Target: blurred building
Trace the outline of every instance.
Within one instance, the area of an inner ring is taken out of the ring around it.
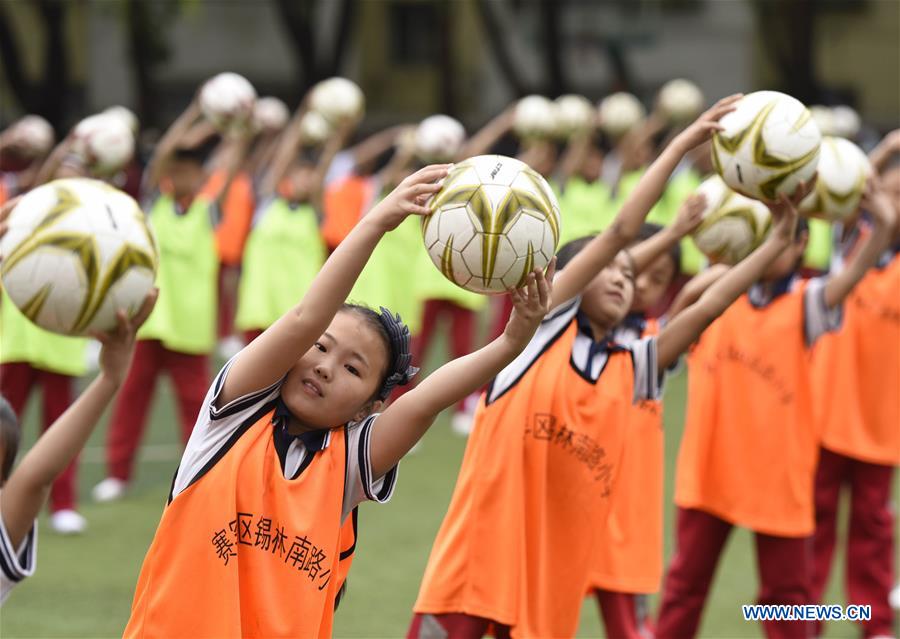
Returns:
[[[359,82],[366,93],[369,120],[375,125],[415,119],[432,112],[451,111],[471,125],[481,123],[516,97],[516,89],[495,53],[500,46],[522,89],[543,90],[561,84],[548,77],[546,2],[521,0],[489,1],[498,28],[491,39],[479,0],[361,0],[350,3],[350,24],[339,72]],[[710,98],[765,87],[787,89],[771,52],[773,34],[762,24],[754,0],[622,0],[594,1],[564,0],[553,3],[558,59],[563,89],[597,99],[624,83],[648,101],[664,80],[682,76],[694,80]],[[164,45],[163,58],[151,73],[158,120],[164,122],[175,115],[205,78],[227,69],[248,76],[262,94],[276,94],[295,103],[307,84],[284,12],[291,0],[172,0],[158,30],[151,35]],[[889,0],[810,0],[816,8],[816,34],[811,51],[819,81],[833,101],[849,101],[870,121],[884,128],[897,126],[900,103],[900,3]],[[83,114],[112,104],[139,105],[136,67],[130,45],[134,31],[128,9],[135,0],[97,1],[68,2],[64,18],[66,84],[64,125]],[[46,32],[34,3],[2,2],[0,18],[14,34],[23,72],[35,83],[46,70]],[[336,41],[343,1],[309,0],[314,55],[326,57]],[[10,87],[7,59],[0,70],[0,118],[4,123],[22,111]]]

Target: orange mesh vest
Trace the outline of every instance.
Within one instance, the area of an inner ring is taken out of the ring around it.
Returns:
[[[643,400],[631,407],[625,438],[625,446],[607,524],[599,531],[590,588],[633,593],[652,593],[658,590],[663,568],[663,497],[664,463],[663,407],[661,401]],[[658,321],[650,319],[645,325],[644,336],[657,335],[659,331]]]
[[[810,376],[810,353],[804,342],[803,284],[775,299],[763,309],[754,308],[745,294],[709,327],[688,357],[689,373],[686,423],[677,465],[675,501],[679,507],[701,509],[730,522],[763,533],[790,537],[810,535],[813,531],[813,483],[818,451],[818,436],[813,421]]]
[[[352,175],[325,189],[323,200],[324,216],[321,233],[327,245],[331,251],[343,240],[356,224],[375,195],[373,182],[370,178]]]
[[[241,264],[244,245],[249,234],[255,205],[255,200],[251,178],[246,172],[238,172],[233,178],[228,190],[221,201],[221,218],[215,230],[217,250],[221,263],[232,266]],[[217,170],[211,174],[201,191],[210,201],[214,200],[222,188],[227,177],[227,171]]]
[[[844,323],[839,332],[823,336],[814,354],[813,383],[816,395],[817,423],[821,424],[823,446],[835,452],[868,462],[889,465],[900,465],[900,257],[895,255],[887,266],[870,270],[845,300]]]
[[[631,410],[634,377],[630,352],[612,352],[597,383],[584,379],[569,362],[577,328],[574,319],[515,385],[487,406],[481,401],[449,509],[435,540],[414,610],[419,613],[462,613],[484,617],[512,627],[512,637],[567,637],[576,634],[583,595],[587,588],[596,531],[604,525],[621,456],[624,428]]]
[[[125,637],[208,638],[247,637],[330,637],[335,600],[348,570],[355,542],[355,514],[341,524],[346,462],[345,428],[334,429],[329,447],[317,453],[307,468],[293,481],[285,478],[272,440],[272,409],[259,419],[241,431],[237,441],[207,473],[174,498],[165,510],[140,574]]]

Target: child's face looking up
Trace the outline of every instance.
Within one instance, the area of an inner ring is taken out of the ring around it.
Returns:
[[[593,325],[604,332],[611,329],[624,319],[633,303],[635,287],[635,277],[633,261],[627,251],[620,251],[614,260],[599,273],[584,290],[581,307]]]
[[[636,311],[646,311],[656,306],[660,301],[677,274],[677,267],[670,254],[666,253],[658,257],[636,277],[634,298],[632,309]]]
[[[372,398],[381,386],[387,364],[388,355],[382,341],[372,328],[355,313],[343,311],[337,314],[326,331],[289,372],[281,390],[281,397],[290,411],[302,425],[314,428],[332,428],[350,421],[357,421],[380,408],[381,402]]]

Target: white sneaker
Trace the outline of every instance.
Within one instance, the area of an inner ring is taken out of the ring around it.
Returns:
[[[85,518],[75,511],[70,509],[64,509],[52,513],[50,517],[50,524],[52,529],[57,533],[63,535],[74,535],[83,533],[87,526],[87,522]]]
[[[896,610],[900,610],[900,583],[898,583],[893,589],[890,593],[889,598],[889,602],[892,608]]]
[[[465,412],[455,412],[451,421],[451,429],[455,434],[466,437],[471,433],[473,425],[474,417],[471,413]]]
[[[91,493],[94,500],[102,503],[116,501],[122,498],[126,492],[127,486],[126,482],[116,478],[108,477],[100,482],[93,488]]]

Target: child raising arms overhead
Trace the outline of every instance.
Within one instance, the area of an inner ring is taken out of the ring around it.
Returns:
[[[13,465],[18,450],[20,429],[15,413],[5,399],[0,396],[0,484],[2,491],[0,502],[0,605],[7,598],[12,588],[34,572],[36,552],[36,517],[47,499],[51,485],[80,451],[125,378],[133,355],[136,331],[148,316],[156,300],[156,291],[152,291],[134,318],[129,320],[120,310],[118,328],[110,333],[94,335],[102,344],[99,361],[100,373],[82,394],[35,443],[14,470]],[[5,219],[15,204],[14,199],[0,210],[0,238],[6,232]]]
[[[614,342],[613,329],[623,320],[633,300],[635,269],[631,255],[623,250],[637,235],[644,217],[662,193],[669,175],[686,151],[703,142],[718,126],[718,119],[731,110],[736,97],[721,101],[675,139],[650,168],[609,229],[591,241],[560,274],[554,286],[554,308],[522,355],[493,380],[478,410],[451,505],[435,543],[422,584],[408,636],[418,638],[439,630],[451,637],[480,637],[493,625],[496,632],[539,637],[572,636],[576,632],[582,597],[588,588],[597,533],[604,527],[619,468],[632,402],[659,396],[659,375],[686,348],[692,339],[748,285],[757,271],[780,250],[780,234],[718,289],[663,329],[658,337],[647,337],[624,345]]]
[[[409,368],[409,332],[397,316],[343,303],[380,238],[411,216],[430,213],[423,203],[437,191],[448,166],[429,166],[408,177],[357,224],[324,265],[302,300],[225,365],[211,387],[173,483],[170,499],[143,565],[125,635],[131,637],[330,636],[334,609],[353,556],[357,504],[367,499],[384,503],[393,492],[397,463],[425,432],[438,413],[490,380],[523,350],[549,307],[552,264],[547,278],[539,271],[530,276],[526,287],[512,294],[516,310],[503,335],[478,351],[447,364],[379,415],[385,399],[395,386],[405,384],[416,369]]]

